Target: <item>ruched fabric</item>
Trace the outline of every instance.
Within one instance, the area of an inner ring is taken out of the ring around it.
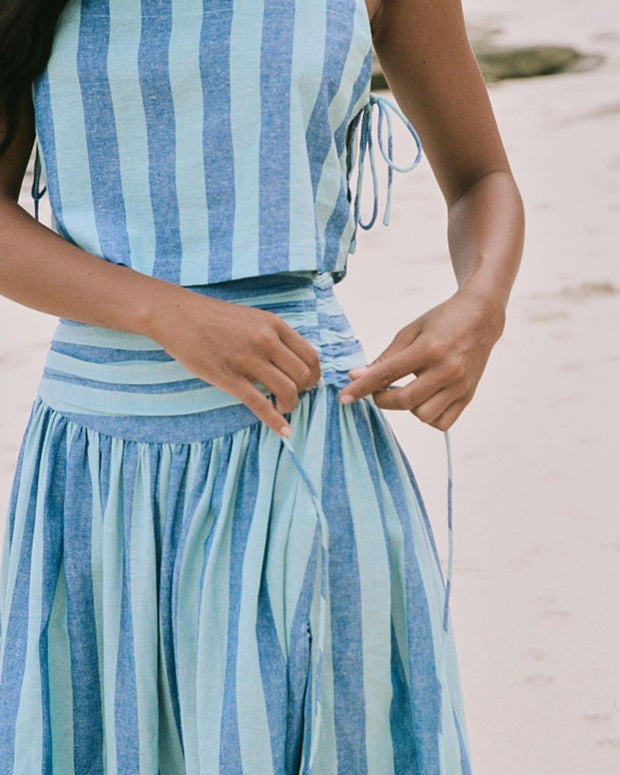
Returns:
[[[5,531],[0,581],[0,774],[127,775],[468,775],[471,771],[456,651],[450,618],[443,620],[447,591],[431,526],[414,474],[385,416],[369,396],[342,407],[336,397],[349,369],[366,363],[364,352],[333,292],[330,274],[289,273],[194,289],[278,313],[316,347],[323,367],[320,383],[303,393],[290,416],[292,435],[284,442],[231,395],[196,378],[149,339],[60,320],[22,442]]]

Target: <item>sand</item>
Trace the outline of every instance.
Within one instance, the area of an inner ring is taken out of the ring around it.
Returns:
[[[474,399],[450,431],[453,458],[455,562],[452,604],[475,775],[618,775],[620,771],[620,667],[617,659],[620,631],[618,581],[620,577],[620,413],[617,408],[620,385],[620,274],[618,263],[620,232],[620,18],[613,0],[545,3],[511,1],[514,10],[499,11],[489,0],[473,0],[464,7],[470,25],[499,27],[498,44],[558,43],[605,55],[606,63],[596,71],[506,82],[490,88],[491,98],[513,168],[526,203],[528,232],[523,262],[509,305],[506,330],[493,352]],[[399,328],[454,292],[456,286],[445,243],[445,207],[425,159],[414,172],[394,178],[392,224],[360,235],[357,252],[349,259],[349,275],[336,289],[370,359],[378,355]],[[0,514],[4,514],[18,447],[56,320],[0,299]],[[388,417],[412,464],[426,502],[443,562],[447,560],[445,444],[443,435],[408,413],[388,412]],[[396,125],[396,149],[404,158],[411,148],[406,131]],[[25,186],[23,204],[30,207]]]
[[[487,0],[466,4],[467,18],[476,24],[502,27],[499,44],[564,43],[608,58],[600,70],[501,83],[490,90],[493,106],[526,205],[528,230],[523,262],[510,302],[506,330],[494,350],[475,397],[453,427],[455,565],[452,610],[459,651],[475,775],[618,775],[620,771],[620,669],[617,656],[620,639],[620,472],[618,396],[620,392],[620,278],[618,245],[620,241],[620,19],[612,3],[546,3],[544,20],[540,4],[524,3],[500,14]],[[369,232],[350,261],[350,275],[339,291],[369,357],[375,357],[399,328],[456,290],[445,243],[445,209],[426,162],[414,172],[395,179],[392,224]],[[413,464],[434,525],[442,557],[447,559],[444,436],[407,413],[389,412],[390,420]],[[408,135],[399,131],[396,147],[406,156]]]

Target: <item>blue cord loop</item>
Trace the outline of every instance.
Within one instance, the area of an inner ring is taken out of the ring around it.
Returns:
[[[310,748],[308,763],[303,763],[300,770],[312,775],[320,731],[321,713],[321,685],[326,623],[329,544],[329,529],[326,517],[322,507],[321,500],[310,478],[289,439],[280,436],[283,443],[289,451],[300,477],[306,486],[315,509],[320,543],[320,585],[319,618],[317,638],[317,659],[314,671],[315,678],[314,691],[314,716],[311,723]],[[448,508],[449,551],[443,614],[443,634],[439,666],[439,676],[444,674],[449,630],[449,605],[453,560],[452,497],[452,465],[449,434],[444,432],[447,456],[448,486],[447,492]]]
[[[444,436],[446,448],[447,460],[447,506],[448,528],[448,559],[446,577],[444,605],[442,626],[443,630],[442,649],[440,659],[441,676],[445,667],[449,629],[449,602],[452,583],[454,546],[453,531],[453,510],[452,503],[453,473],[450,440],[448,431],[444,431]]]
[[[354,201],[354,224],[368,231],[374,224],[378,214],[378,181],[376,167],[373,134],[373,115],[375,108],[378,113],[377,122],[377,144],[381,154],[388,167],[387,197],[382,224],[389,225],[393,172],[410,172],[420,162],[422,154],[422,146],[417,132],[398,106],[388,99],[370,92],[368,101],[351,122],[347,146],[347,168],[350,174],[357,162],[357,176]],[[394,162],[392,117],[390,111],[402,120],[415,142],[416,152],[414,159],[408,165],[400,166]],[[368,156],[373,184],[373,210],[369,221],[364,222],[360,214],[362,189],[366,156]],[[351,253],[355,247],[355,233],[352,240]],[[384,136],[385,130],[384,123],[387,127],[387,145]],[[359,154],[356,149],[359,133]]]
[[[39,220],[39,201],[42,199],[46,192],[47,186],[40,188],[40,180],[42,169],[39,146],[39,145],[37,140],[36,146],[34,166],[32,187],[31,188],[31,195],[34,202],[34,214],[37,221]]]

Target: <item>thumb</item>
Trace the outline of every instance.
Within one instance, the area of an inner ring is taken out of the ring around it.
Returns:
[[[391,344],[371,362],[363,366],[357,367],[348,371],[348,375],[351,379],[355,379],[381,364],[386,360],[390,359],[394,354],[400,350],[399,341],[398,343],[396,337]]]
[[[355,379],[360,376],[361,376],[374,367],[379,361],[380,356],[371,362],[365,365],[349,370],[348,375],[350,378]]]

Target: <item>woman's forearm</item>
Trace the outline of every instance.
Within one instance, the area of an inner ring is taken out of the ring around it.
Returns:
[[[72,244],[35,220],[9,196],[1,195],[0,200],[0,294],[21,304],[52,315],[112,329],[149,335],[154,326],[158,310],[183,303],[184,289],[171,283],[147,276],[124,266],[114,264],[97,256],[92,255]]]
[[[484,306],[488,317],[502,320],[520,261],[523,243],[524,223],[523,205],[505,152],[484,80],[468,39],[461,0],[438,0],[418,2],[407,0],[378,0],[373,22],[373,40],[386,77],[399,104],[418,132],[424,149],[448,207],[448,242],[461,297],[469,295]]]
[[[200,379],[237,397],[277,434],[287,436],[291,429],[284,415],[295,408],[300,392],[316,385],[321,375],[319,352],[306,338],[274,312],[197,293],[189,288],[152,277],[87,253],[38,223],[9,196],[0,194],[0,294],[32,308],[61,317],[93,325],[144,335],[159,343],[167,353]],[[265,393],[265,389],[276,398],[275,406]]]
[[[451,297],[427,311],[397,332],[391,343],[367,368],[348,372],[353,381],[340,392],[340,400],[346,403],[372,393],[375,403],[382,409],[408,409],[421,420],[443,431],[448,430],[473,397],[493,346],[503,333],[509,296],[521,259],[524,228],[523,205],[511,172],[502,170],[483,175],[450,201],[448,207],[448,238],[458,289]],[[405,386],[394,388],[392,383],[409,374],[416,377]]]
[[[448,209],[448,240],[451,258],[459,290],[477,295],[502,329],[506,309],[521,259],[524,235],[524,212],[522,200],[512,175],[504,171],[497,171],[485,175],[468,188]]]

